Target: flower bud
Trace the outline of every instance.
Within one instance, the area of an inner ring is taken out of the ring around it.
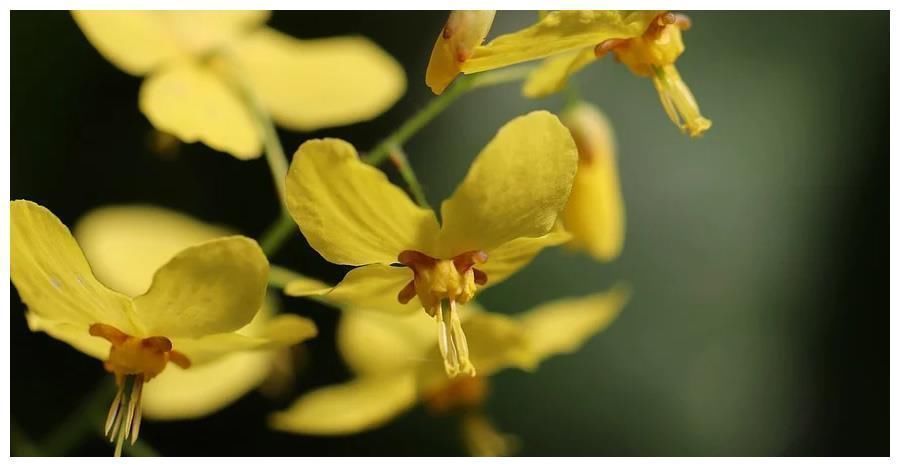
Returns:
[[[562,215],[564,227],[574,236],[568,245],[573,248],[583,250],[599,261],[611,261],[620,254],[624,240],[624,205],[618,178],[613,131],[606,117],[594,106],[581,102],[563,113],[561,120],[570,131],[578,149],[579,163],[570,196]]]
[[[441,94],[460,72],[460,64],[466,61],[471,55],[474,49],[482,43],[490,30],[495,14],[493,10],[452,11],[434,46],[426,74],[426,83],[435,94]]]

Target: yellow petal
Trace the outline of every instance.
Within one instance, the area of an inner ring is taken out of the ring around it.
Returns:
[[[523,328],[517,321],[508,316],[496,313],[484,312],[474,312],[470,309],[462,324],[468,345],[470,359],[479,377],[486,377],[508,367],[532,368],[533,358],[528,346],[528,340]],[[417,379],[420,391],[427,393],[436,390],[449,382],[444,368],[441,363],[442,359],[437,345],[433,344],[432,349],[425,357],[417,370]]]
[[[537,111],[515,119],[506,124],[476,158],[464,180],[454,193],[442,206],[443,227],[441,240],[444,257],[450,257],[466,251],[482,250],[488,253],[490,261],[491,250],[505,243],[521,237],[541,237],[551,230],[568,197],[577,166],[577,152],[572,137],[555,115],[545,111]]]
[[[297,131],[309,131],[327,127],[340,126],[372,119],[390,108],[405,93],[406,77],[400,64],[373,42],[363,37],[337,37],[315,40],[299,40],[269,28],[263,28],[236,44],[233,54],[240,72],[245,77],[253,91],[280,125]]]
[[[215,72],[200,65],[188,62],[181,62],[152,74],[143,84],[140,92],[139,105],[141,110],[156,128],[174,135],[187,143],[199,141],[213,148],[228,153],[240,159],[252,159],[260,156],[262,145],[261,133],[250,111],[241,99]]]
[[[183,250],[156,272],[151,286],[147,293],[134,299],[136,311],[135,319],[143,328],[146,335],[160,335],[168,337],[196,337],[236,330],[250,322],[262,304],[267,285],[268,261],[256,242],[246,237],[232,236],[209,241]]]
[[[619,255],[623,246],[625,234],[625,214],[616,161],[614,136],[608,120],[595,106],[581,102],[562,116],[563,122],[570,130],[578,148],[580,162],[569,200],[563,213],[565,228],[574,236],[570,246],[585,250],[597,260],[610,261]]]
[[[128,297],[108,289],[95,278],[80,248],[66,226],[46,208],[30,201],[17,200],[10,203],[11,240],[10,245],[10,276],[23,301],[31,312],[43,319],[82,327],[83,331],[87,335],[89,325],[98,322],[114,326],[126,333],[133,333],[136,329],[132,321],[133,305]]]
[[[268,11],[212,11],[196,12],[182,11],[174,12],[152,11],[73,11],[73,17],[90,42],[108,60],[126,72],[136,75],[142,75],[165,63],[192,55],[201,55],[233,39],[242,32],[264,22],[268,17]]]
[[[547,58],[541,65],[531,72],[523,86],[523,95],[530,98],[539,98],[548,96],[562,90],[567,84],[569,77],[589,64],[597,60],[593,48],[587,48],[579,51],[568,52],[564,54]]]
[[[110,345],[108,341],[99,337],[91,336],[88,331],[89,325],[45,319],[32,312],[27,312],[26,317],[29,329],[34,332],[43,332],[56,339],[64,342],[83,353],[101,360],[105,360],[109,357]]]
[[[273,429],[297,433],[324,435],[337,435],[355,433],[380,426],[414,405],[417,396],[414,377],[410,372],[372,377],[359,378],[343,384],[329,386],[316,390],[301,397],[286,410],[272,414],[270,424]]]
[[[490,254],[487,262],[478,266],[478,269],[485,273],[488,279],[486,286],[496,285],[527,265],[545,248],[562,244],[570,240],[572,236],[559,226],[551,232],[540,237],[522,237],[506,243],[494,249]]]
[[[475,48],[472,57],[461,65],[462,71],[467,74],[498,68],[526,61],[538,59],[561,53],[595,46],[608,39],[625,39],[641,35],[650,23],[660,12],[656,11],[643,11],[633,12],[619,11],[572,10],[550,12],[533,25],[513,33],[500,36],[485,45]]]
[[[135,75],[145,74],[163,63],[185,55],[189,52],[178,41],[175,35],[170,33],[160,15],[154,12],[144,11],[73,11],[72,15],[76,22],[92,45],[108,60],[125,72]]]
[[[433,212],[416,206],[402,190],[389,182],[383,172],[360,161],[355,149],[349,143],[336,139],[307,140],[295,153],[286,182],[286,205],[293,218],[312,247],[331,263],[355,265],[375,263],[389,264],[397,262],[398,254],[405,250],[416,250],[431,253],[439,228]]]
[[[435,321],[422,312],[404,316],[391,315],[368,309],[351,308],[344,311],[338,326],[336,338],[341,355],[356,375],[384,374],[401,372],[419,365],[427,352],[435,345]]]
[[[519,319],[528,336],[530,351],[537,361],[559,354],[574,352],[592,336],[606,328],[616,317],[627,301],[630,293],[626,286],[619,285],[607,292],[583,297],[558,300],[544,304],[525,314]]]
[[[482,43],[489,32],[495,15],[495,11],[485,10],[481,11],[455,11],[451,12],[447,22],[437,39],[433,48],[426,72],[426,83],[435,94],[441,94],[460,72],[460,64],[469,58],[474,49]]]
[[[309,297],[315,300],[330,292],[334,287],[329,285],[322,281],[315,279],[301,276],[291,279],[284,287],[284,293],[290,296],[303,297]]]
[[[268,376],[273,355],[272,351],[237,352],[205,364],[194,364],[186,370],[171,364],[145,387],[142,398],[142,406],[145,418],[162,420],[185,419],[202,417],[210,414],[230,404],[260,384]]]
[[[150,285],[155,271],[183,249],[208,240],[233,234],[228,229],[203,223],[177,212],[158,207],[133,205],[105,207],[93,210],[80,219],[75,225],[74,233],[98,279],[109,287],[133,297],[146,292]]]
[[[216,360],[232,353],[280,348],[290,346],[311,338],[317,334],[317,330],[314,324],[310,320],[294,315],[282,314],[274,317],[266,323],[265,328],[259,333],[254,335],[244,334],[244,331],[208,335],[196,338],[178,338],[172,339],[173,347],[180,352],[184,353],[191,361],[192,365],[199,365]]]
[[[182,11],[171,11],[157,12],[173,35],[177,36],[178,40],[195,55],[204,56],[243,39],[246,35],[267,21],[271,12],[263,10],[198,10],[192,11],[184,10]]]
[[[273,300],[267,300],[267,304],[248,325],[237,332],[258,339],[252,342],[267,350],[240,351],[234,352],[228,349],[200,349],[204,342],[176,340],[176,346],[185,344],[186,354],[192,359],[192,365],[187,371],[171,364],[144,389],[143,408],[146,417],[154,419],[181,419],[202,417],[223,408],[262,383],[269,376],[276,354],[275,349],[293,344],[315,335],[316,331],[315,325],[307,319],[291,315],[281,315],[274,318],[271,310],[275,305]],[[216,354],[225,354],[203,364],[204,359],[208,360]]]
[[[333,287],[316,287],[316,283],[302,280],[289,283],[284,290],[287,295],[294,296],[308,296],[317,297],[322,301],[340,307],[360,307],[398,314],[408,314],[422,309],[418,301],[413,300],[406,304],[401,304],[398,300],[398,294],[413,278],[413,274],[410,269],[403,267],[395,267],[378,264],[374,264],[355,268],[348,272],[342,281]]]

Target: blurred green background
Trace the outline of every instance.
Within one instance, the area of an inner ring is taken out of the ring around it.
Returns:
[[[652,85],[608,59],[575,78],[584,97],[602,107],[615,126],[628,221],[625,251],[617,261],[605,265],[559,249],[545,252],[527,269],[480,297],[493,310],[515,313],[549,299],[598,291],[622,279],[633,284],[634,298],[615,324],[575,355],[550,359],[534,375],[511,370],[494,377],[488,410],[497,426],[520,437],[523,455],[888,455],[889,414],[888,297],[888,13],[689,12],[695,27],[684,35],[687,51],[677,64],[714,128],[698,141],[682,136],[665,116]],[[201,145],[182,145],[176,157],[161,157],[150,149],[151,126],[136,108],[140,80],[115,69],[89,45],[67,12],[13,12],[11,24],[11,196],[41,202],[70,225],[92,208],[115,203],[149,203],[174,208],[210,222],[231,225],[255,237],[277,216],[277,207],[265,159],[245,163]],[[141,437],[166,455],[463,455],[453,418],[432,418],[421,407],[382,429],[351,437],[302,437],[267,431],[263,416],[292,398],[272,401],[254,393],[207,420],[143,424]],[[409,82],[407,95],[376,121],[309,134],[280,133],[289,154],[306,138],[334,135],[368,149],[432,97],[423,79],[431,47],[446,17],[446,12],[275,12],[270,25],[301,38],[356,33],[372,38],[405,65]],[[11,285],[11,415],[32,438],[41,439],[106,375],[100,364],[41,334],[28,333],[20,300]],[[560,110],[562,99],[524,100],[515,84],[468,94],[415,137],[406,148],[433,205],[449,195],[475,155],[503,123],[532,109]],[[307,346],[305,371],[297,379],[298,392],[344,380],[350,375],[334,352],[333,332],[338,312],[304,300],[285,300],[285,310],[314,317],[323,333]],[[322,260],[298,234],[272,261],[324,279],[337,280],[345,271]],[[533,12],[500,12],[490,37],[530,23]],[[110,455],[111,448],[97,437],[74,454]]]

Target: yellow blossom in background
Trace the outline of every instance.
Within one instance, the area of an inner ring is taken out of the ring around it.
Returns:
[[[155,127],[188,142],[199,141],[241,159],[255,158],[261,154],[265,129],[260,125],[255,106],[270,114],[279,125],[292,130],[306,131],[370,120],[392,106],[405,90],[405,75],[400,65],[377,45],[364,37],[348,36],[309,40],[299,40],[263,25],[270,14],[266,11],[75,11],[72,15],[86,36],[102,55],[122,70],[137,76],[146,76],[140,91],[139,107]]]
[[[183,249],[212,239],[234,235],[229,229],[207,224],[171,210],[149,206],[114,206],[93,210],[79,220],[74,229],[74,234],[97,278],[107,287],[132,297],[145,293],[151,284],[154,272]],[[278,348],[235,352],[201,365],[193,365],[188,371],[174,366],[158,376],[143,391],[143,410],[148,419],[177,419],[201,417],[221,409],[260,385],[268,378],[281,357]],[[306,337],[313,337],[317,331],[312,321],[293,315],[275,315],[278,303],[274,297],[269,297],[249,324],[234,332],[251,337],[276,336],[283,325],[287,329],[304,326],[308,329]]]
[[[310,287],[305,283],[288,284],[284,292],[293,295],[327,294],[326,299],[370,308],[406,313],[421,309],[437,320],[439,346],[447,375],[475,375],[457,307],[473,299],[478,288],[499,283],[524,266],[542,249],[568,240],[569,235],[554,228],[569,195],[577,165],[577,150],[569,132],[553,114],[540,110],[515,119],[506,124],[476,158],[463,182],[441,208],[441,225],[432,210],[416,206],[402,190],[390,183],[382,172],[362,162],[351,144],[335,139],[306,141],[296,152],[286,182],[286,206],[310,245],[332,263],[356,266],[334,289]]]
[[[267,283],[268,261],[255,241],[241,236],[221,237],[183,249],[156,270],[147,292],[133,298],[108,288],[97,280],[81,249],[67,228],[47,209],[30,201],[19,200],[10,202],[11,236],[11,278],[27,308],[27,321],[32,331],[42,331],[88,355],[104,361],[104,367],[114,375],[119,389],[108,414],[105,432],[116,444],[117,456],[127,438],[132,443],[137,439],[142,415],[142,394],[144,386],[163,372],[171,362],[184,369],[205,364],[232,353],[291,345],[311,336],[314,332],[305,321],[283,322],[268,335],[250,336],[235,332],[250,323],[262,305]]]
[[[625,236],[625,216],[624,203],[619,181],[614,134],[607,118],[594,106],[585,102],[578,102],[561,114],[561,120],[570,131],[578,149],[579,163],[571,194],[562,215],[564,227],[572,236],[569,246],[584,250],[597,260],[608,261],[615,259],[621,252]]]
[[[346,435],[376,428],[399,416],[420,402],[435,415],[462,411],[463,440],[472,455],[508,455],[515,444],[511,438],[496,431],[483,412],[490,376],[506,368],[534,371],[539,363],[555,355],[574,352],[592,336],[606,328],[614,319],[627,301],[628,293],[624,286],[618,286],[605,293],[548,302],[520,315],[512,316],[484,311],[472,303],[463,307],[461,313],[472,347],[471,361],[479,368],[479,377],[451,379],[435,367],[440,353],[431,336],[430,326],[414,317],[351,308],[344,311],[337,333],[337,344],[342,355],[356,376],[351,381],[318,389],[302,396],[287,409],[272,415],[270,422],[275,429],[302,434],[329,435]]]
[[[651,78],[657,91],[666,114],[683,132],[693,137],[698,137],[711,127],[711,121],[702,116],[693,94],[682,80],[675,66],[676,59],[685,51],[681,32],[691,27],[687,16],[664,12],[653,18],[641,35],[609,38],[592,46],[547,59],[530,75],[523,88],[523,93],[528,97],[534,98],[547,96],[564,88],[570,76],[610,52],[636,75]]]

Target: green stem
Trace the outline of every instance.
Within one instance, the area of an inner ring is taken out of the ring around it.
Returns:
[[[389,151],[389,158],[394,164],[409,187],[410,191],[417,203],[421,206],[429,209],[431,208],[426,198],[422,187],[416,176],[415,172],[410,165],[407,157],[404,151],[400,147],[395,147]]]
[[[282,209],[279,216],[274,223],[269,226],[260,237],[259,243],[265,254],[270,258],[289,237],[297,231],[297,227],[293,220],[289,215],[286,210]]]
[[[471,75],[473,82],[470,89],[477,89],[499,85],[523,80],[527,78],[536,67],[533,65],[519,65],[482,73]]]
[[[378,165],[388,157],[392,148],[401,147],[414,135],[458,98],[472,88],[473,78],[469,76],[462,76],[444,93],[432,99],[427,105],[407,120],[396,130],[372,149],[362,160],[367,163],[373,165]]]
[[[376,145],[362,160],[370,165],[378,165],[391,156],[392,152],[396,153],[407,141],[460,97],[471,90],[519,81],[527,77],[534,67],[526,65],[508,68],[461,77],[443,94],[434,98],[423,108],[412,116],[391,134]],[[277,250],[288,237],[290,233],[284,225],[293,222],[288,213],[283,210],[280,215],[266,230],[260,239],[264,250],[269,255]],[[413,195],[421,206],[429,206],[414,172],[408,164],[401,161],[397,168],[408,184]],[[270,161],[274,176],[276,169]],[[284,160],[283,152],[280,160]]]
[[[259,112],[257,117],[263,129],[264,137],[265,153],[275,186],[283,209],[285,197],[285,181],[289,167],[285,153],[281,144],[276,130],[274,124],[268,114],[264,112]]]
[[[231,87],[240,97],[255,119],[264,142],[264,151],[280,201],[283,207],[285,196],[284,186],[289,166],[287,159],[279,138],[273,121],[269,113],[260,101],[244,78],[244,72],[234,59],[228,55],[227,51],[222,51],[221,56],[225,58],[223,69]]]

